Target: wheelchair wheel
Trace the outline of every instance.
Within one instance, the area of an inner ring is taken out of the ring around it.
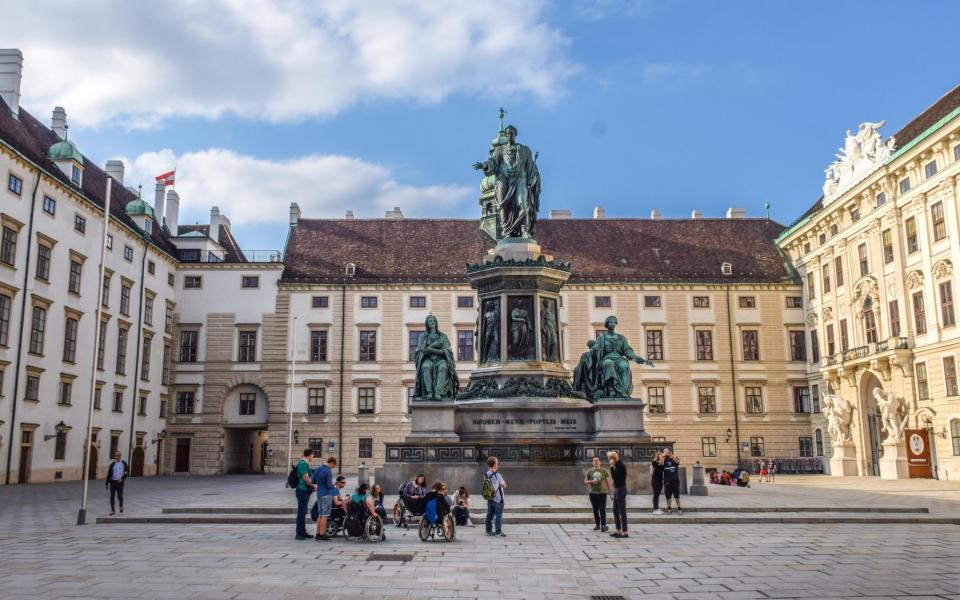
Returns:
[[[421,541],[426,542],[432,535],[432,528],[429,522],[426,517],[421,517],[418,531]]]
[[[372,543],[381,541],[381,537],[383,532],[383,524],[379,516],[371,516],[366,521],[364,525],[364,537],[366,541]]]
[[[442,529],[443,537],[446,542],[453,542],[456,538],[456,527],[455,520],[452,514],[448,513],[444,518],[442,524]]]
[[[405,519],[404,518],[404,508],[402,503],[399,499],[394,506],[393,511],[393,519],[394,525],[398,527],[404,524]]]
[[[339,526],[333,518],[328,518],[326,527],[325,532],[328,537],[335,537],[339,530]]]

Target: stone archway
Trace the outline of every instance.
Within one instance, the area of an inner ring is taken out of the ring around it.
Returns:
[[[262,472],[263,461],[261,455],[267,442],[268,412],[269,403],[267,395],[261,387],[253,383],[238,381],[225,392],[222,404],[223,450],[222,464],[224,474]]]
[[[863,451],[864,475],[880,476],[880,459],[883,453],[880,425],[880,417],[876,401],[873,394],[875,389],[884,389],[880,377],[870,370],[865,370],[860,377],[858,388],[861,436]]]

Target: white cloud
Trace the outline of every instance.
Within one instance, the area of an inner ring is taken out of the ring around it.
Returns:
[[[388,2],[287,0],[217,0],[156,3],[119,1],[73,2],[36,0],[10,3],[3,9],[5,21],[18,24],[5,31],[4,45],[24,50],[24,106],[34,107],[66,106],[72,121],[81,124],[119,123],[134,127],[153,126],[172,116],[214,118],[231,113],[245,118],[290,121],[330,115],[359,102],[386,98],[434,103],[454,94],[530,94],[547,102],[562,92],[565,80],[578,69],[567,57],[568,39],[544,22],[544,2],[517,3],[506,0],[449,3],[443,0],[393,0]]]
[[[169,149],[142,154],[132,161],[123,160],[128,165],[125,181],[128,185],[144,184],[144,198],[152,199],[155,176],[176,167],[176,189],[180,197],[180,224],[209,222],[209,207],[217,205],[235,226],[287,222],[290,202],[298,202],[305,218],[342,217],[347,210],[353,210],[357,217],[383,217],[385,211],[398,205],[406,216],[456,215],[463,202],[477,191],[472,188],[449,185],[412,186],[398,182],[387,168],[355,158],[336,155],[312,155],[284,161],[275,161],[238,154],[230,150],[217,148],[177,155]]]

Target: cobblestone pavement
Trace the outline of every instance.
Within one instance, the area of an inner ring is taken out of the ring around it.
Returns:
[[[907,525],[663,525],[635,527],[626,541],[602,536],[583,525],[517,525],[507,530],[508,538],[486,538],[481,528],[459,528],[456,543],[421,543],[414,530],[387,529],[388,540],[382,544],[294,541],[291,526],[232,525],[228,526],[98,525],[74,526],[80,485],[65,483],[0,488],[0,599],[118,598],[290,599],[403,597],[430,598],[586,598],[592,595],[618,595],[630,598],[935,598],[960,600],[960,526]],[[781,504],[794,497],[819,505],[882,499],[900,506],[936,505],[936,512],[955,514],[960,494],[949,482],[880,482],[876,479],[846,482],[821,478],[811,481],[783,477],[767,489],[725,490],[707,498],[684,498],[689,503]],[[125,514],[158,513],[161,507],[195,505],[280,506],[293,500],[278,477],[210,477],[131,480]],[[94,482],[90,520],[107,512],[102,482]],[[371,553],[413,554],[406,562],[367,560]],[[525,497],[513,502],[544,502],[544,497]],[[552,498],[552,502],[576,502],[571,498]],[[649,499],[633,498],[641,506]]]

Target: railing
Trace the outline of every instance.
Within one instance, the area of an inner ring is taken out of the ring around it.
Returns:
[[[830,366],[840,364],[844,362],[862,360],[876,354],[882,353],[892,349],[896,350],[909,349],[909,338],[905,337],[899,337],[895,338],[890,338],[836,353],[825,358],[825,365]]]
[[[272,263],[281,262],[282,258],[282,253],[277,250],[249,250],[245,249],[241,250],[249,262],[268,262]]]

